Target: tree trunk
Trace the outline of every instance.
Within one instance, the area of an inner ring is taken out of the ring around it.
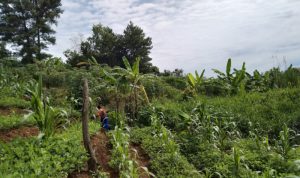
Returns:
[[[40,21],[40,17],[44,16],[41,14],[37,0],[34,0],[33,2],[35,7],[34,7],[36,12],[35,17],[35,25],[37,29],[37,51],[36,58],[39,60],[41,60],[41,39],[40,34],[41,36],[40,32],[41,28],[40,23],[41,23]]]
[[[84,82],[83,91],[83,101],[82,120],[82,127],[84,146],[85,148],[90,157],[88,161],[88,169],[91,171],[96,171],[97,169],[97,164],[95,154],[90,143],[90,139],[88,130],[88,126],[89,108],[89,99],[88,83],[87,79],[84,79],[83,82]]]

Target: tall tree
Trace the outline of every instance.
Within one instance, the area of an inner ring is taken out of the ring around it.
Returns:
[[[55,31],[52,29],[52,25],[57,23],[57,19],[63,11],[60,7],[61,5],[61,0],[3,0],[0,4],[0,36],[1,40],[6,41],[20,48],[19,54],[22,58],[22,63],[32,63],[34,58],[41,60],[50,55],[48,55],[42,52],[42,50],[47,48],[48,45],[55,44],[55,39],[54,35]]]
[[[68,50],[64,53],[68,59],[67,62],[73,66],[77,63],[88,59],[92,57],[96,59],[98,63],[105,63],[111,66],[120,66],[125,67],[123,63],[122,58],[124,57],[128,58],[130,64],[132,65],[138,57],[141,59],[140,64],[142,73],[151,72],[157,73],[159,72],[158,68],[154,66],[150,63],[151,59],[149,55],[152,48],[152,42],[151,38],[146,36],[142,29],[130,22],[126,28],[123,34],[118,34],[114,33],[112,29],[104,26],[100,24],[93,26],[92,31],[92,36],[86,39],[88,40],[82,42],[80,51]]]
[[[93,56],[100,63],[105,63],[111,66],[118,65],[120,65],[121,60],[118,61],[117,57],[118,51],[117,49],[119,44],[119,36],[113,32],[114,31],[110,28],[99,24],[98,25],[94,25],[92,29],[92,36],[90,37],[85,41],[81,43],[81,51],[83,55],[87,58],[91,58]]]
[[[135,25],[130,21],[123,33],[122,45],[125,52],[123,55],[126,56],[130,63],[130,64],[134,64],[135,59],[139,57],[141,60],[140,62],[141,72],[147,72],[152,65],[150,62],[152,59],[149,57],[150,51],[152,48],[152,40],[150,37],[146,37],[146,36],[144,32],[140,27]]]
[[[6,44],[4,42],[0,42],[0,59],[4,58],[9,56],[10,54],[9,50],[6,49]]]

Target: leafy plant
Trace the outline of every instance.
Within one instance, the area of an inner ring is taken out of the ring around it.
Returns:
[[[216,69],[213,69],[214,72],[218,74],[218,78],[225,83],[222,85],[229,85],[231,92],[231,94],[235,94],[243,91],[244,89],[244,80],[246,76],[246,72],[245,63],[243,63],[242,67],[240,70],[234,69],[234,72],[231,72],[231,59],[228,59],[226,67],[226,72],[224,73]]]
[[[65,111],[61,109],[57,109],[50,106],[49,103],[48,98],[43,97],[42,88],[42,77],[40,76],[38,82],[35,82],[31,83],[31,87],[26,90],[31,94],[31,106],[33,110],[32,116],[36,121],[37,125],[44,136],[46,138],[47,138],[53,135],[57,126],[67,121],[66,119],[67,115],[66,111]]]
[[[283,157],[283,158],[287,159],[288,153],[292,148],[290,144],[291,135],[290,134],[291,130],[288,128],[286,124],[284,124],[282,129],[284,130],[280,131],[279,136],[279,142],[277,142],[277,147],[279,152]]]
[[[0,155],[1,159],[0,170],[0,177],[66,177],[68,173],[77,170],[83,169],[88,158],[85,150],[81,142],[82,142],[81,123],[75,123],[64,132],[57,134],[50,138],[42,141],[33,137],[25,139],[25,138],[13,140],[12,142],[6,143],[0,143]],[[99,128],[99,124],[95,122],[90,122],[89,127],[92,134],[96,132]]]
[[[204,80],[204,74],[205,70],[203,70],[200,76],[196,70],[195,73],[195,78],[191,73],[187,74],[187,79],[189,86],[194,92],[198,93],[202,84]]]

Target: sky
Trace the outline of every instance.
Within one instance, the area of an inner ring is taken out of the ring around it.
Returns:
[[[49,53],[64,58],[63,52],[68,49],[76,48],[81,40],[90,36],[92,25],[100,23],[111,28],[117,33],[122,33],[130,21],[142,28],[147,36],[152,37],[153,47],[150,56],[154,65],[159,67],[160,71],[181,68],[186,73],[205,69],[208,76],[214,75],[211,69],[225,70],[227,59],[232,58],[233,67],[241,68],[242,63],[246,62],[247,71],[252,72],[255,68],[262,72],[274,67],[280,66],[283,70],[290,64],[300,67],[300,0],[179,0],[62,0],[62,7],[64,12],[59,19],[56,28],[56,45],[49,47]]]

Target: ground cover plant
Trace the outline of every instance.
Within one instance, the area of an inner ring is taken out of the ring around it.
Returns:
[[[79,169],[84,166],[85,162],[87,159],[87,155],[84,149],[83,145],[81,145],[82,140],[81,127],[80,123],[76,123],[65,131],[50,138],[46,141],[39,139],[36,137],[24,139],[17,139],[7,143],[1,143],[0,150],[1,159],[0,170],[0,176],[4,177],[63,177],[67,176],[70,171]],[[94,122],[90,122],[90,132],[95,133],[98,129],[98,124]]]
[[[22,126],[26,125],[27,126],[35,125],[36,122],[35,121],[32,117],[26,117],[18,115],[12,115],[8,116],[0,116],[0,130],[15,128],[22,125]]]

